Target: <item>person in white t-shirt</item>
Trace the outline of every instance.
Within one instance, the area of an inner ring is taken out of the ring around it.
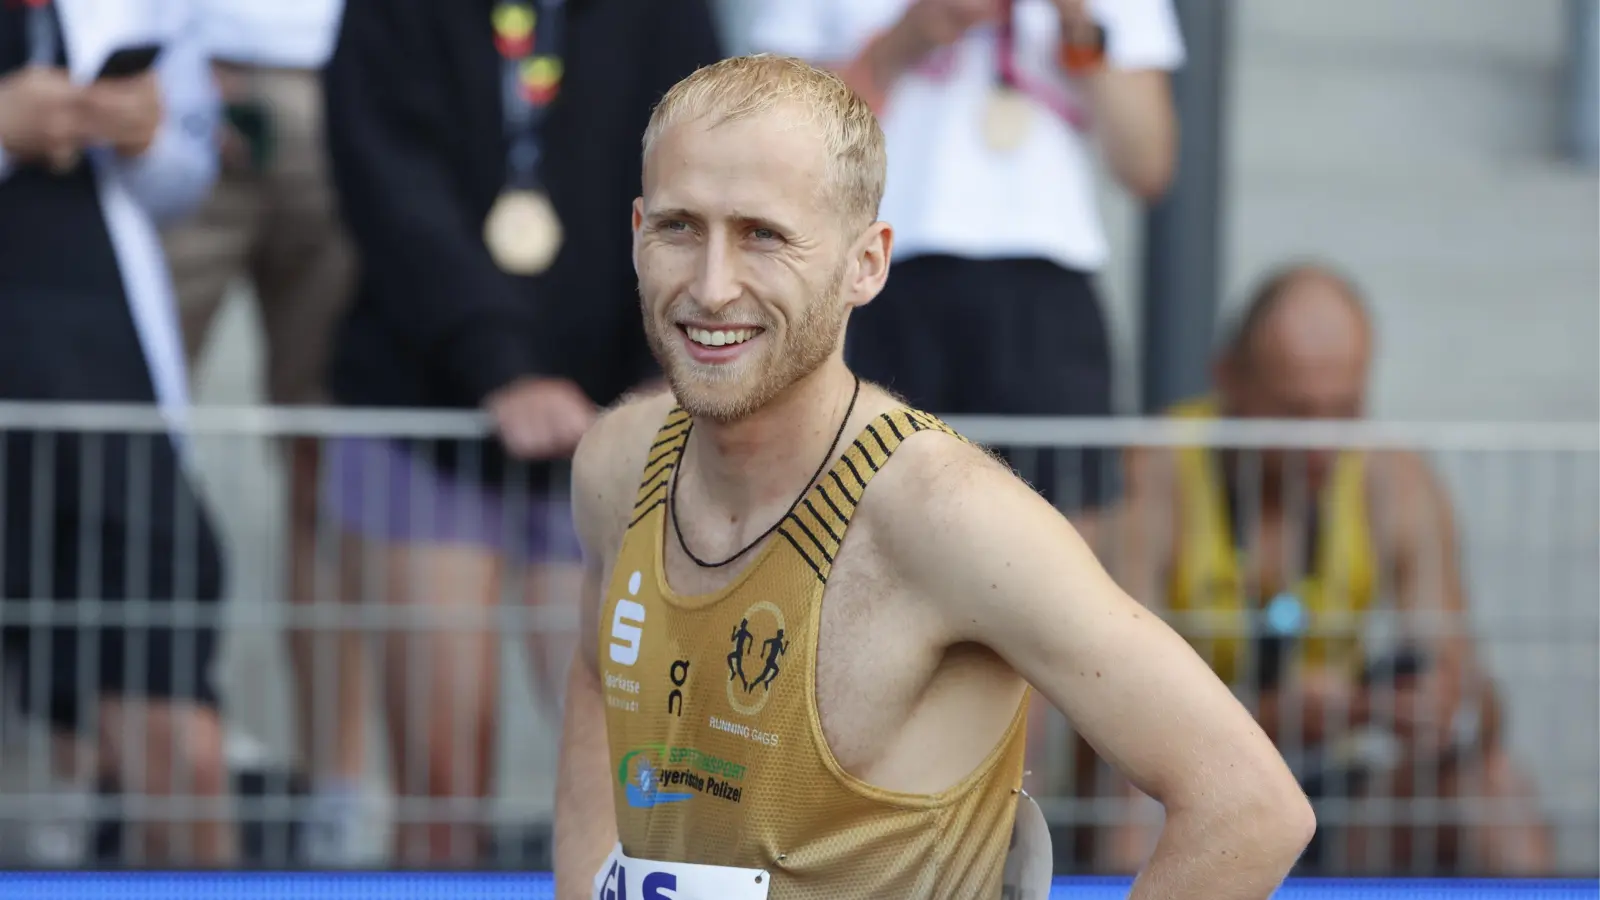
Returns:
[[[1145,201],[1160,196],[1173,174],[1177,137],[1167,73],[1182,63],[1185,49],[1170,0],[770,0],[752,22],[753,49],[795,56],[834,68],[875,107],[888,137],[889,177],[881,217],[895,227],[894,269],[885,291],[852,319],[851,363],[862,375],[904,395],[911,404],[940,414],[1103,415],[1111,413],[1111,367],[1106,325],[1092,278],[1107,263],[1108,244],[1096,203],[1095,147],[1121,185]],[[1012,460],[1045,495],[1064,508],[1101,506],[1107,492],[1104,462],[1088,452],[1075,454],[1071,470],[1055,472],[1055,453]]]

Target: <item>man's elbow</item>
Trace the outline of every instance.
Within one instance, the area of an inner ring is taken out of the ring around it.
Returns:
[[[1264,786],[1253,798],[1252,809],[1245,814],[1258,830],[1258,839],[1265,852],[1284,863],[1286,867],[1292,866],[1312,840],[1317,828],[1315,812],[1306,795],[1292,779],[1286,777],[1279,783]]]

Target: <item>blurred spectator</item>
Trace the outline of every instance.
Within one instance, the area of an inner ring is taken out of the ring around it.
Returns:
[[[346,306],[353,279],[353,256],[339,222],[327,170],[319,71],[331,52],[341,9],[340,0],[198,0],[204,33],[226,106],[221,175],[213,194],[199,212],[166,231],[165,242],[180,310],[186,354],[192,366],[204,348],[215,316],[236,278],[249,277],[265,331],[267,399],[274,404],[324,403],[326,358],[335,322]],[[302,856],[313,865],[343,859],[354,835],[363,752],[362,671],[358,633],[348,632],[327,647],[302,630],[290,635],[301,760],[311,771],[313,798]],[[305,437],[292,440],[286,448],[289,479],[289,600],[303,605],[316,599],[317,438]],[[320,721],[331,727],[315,728],[312,710],[331,710]]]
[[[1394,824],[1362,826],[1326,814],[1306,863],[1351,872],[1462,872],[1528,875],[1550,873],[1554,853],[1531,786],[1506,753],[1501,708],[1471,643],[1453,519],[1445,489],[1422,458],[1409,452],[1238,451],[1185,448],[1174,453],[1136,452],[1129,459],[1129,493],[1109,559],[1134,597],[1165,611],[1224,679],[1235,686],[1291,762],[1314,801],[1354,799],[1336,813],[1374,816]],[[1248,306],[1214,368],[1215,395],[1177,408],[1176,416],[1283,419],[1354,419],[1364,413],[1373,342],[1371,321],[1354,286],[1326,268],[1296,265],[1266,279]],[[1443,803],[1440,823],[1407,824],[1398,813],[1361,801],[1397,797]],[[1124,866],[1134,866],[1146,849],[1124,834]]]
[[[332,500],[343,527],[364,541],[366,551],[346,558],[380,561],[385,578],[365,586],[390,604],[458,608],[486,615],[504,591],[573,615],[580,581],[579,551],[564,497],[548,461],[567,458],[598,408],[656,375],[638,320],[629,228],[629,206],[640,191],[640,140],[653,105],[673,83],[720,55],[705,0],[665,4],[634,0],[540,0],[534,2],[351,0],[326,82],[335,179],[363,263],[355,305],[336,343],[333,384],[340,402],[372,406],[487,408],[499,431],[496,445],[342,441],[330,466]],[[488,790],[499,639],[484,620],[462,624],[456,623],[423,637],[392,632],[383,654],[388,719],[400,794],[483,798]],[[477,827],[409,819],[397,832],[397,851],[405,864],[469,863],[482,848]],[[556,632],[532,641],[541,694],[553,704],[571,647],[571,636]]]
[[[154,221],[181,213],[201,200],[215,175],[216,106],[189,2],[174,0],[33,0],[0,4],[0,396],[11,400],[158,403],[172,421],[181,418],[186,403],[184,367],[170,289]],[[106,776],[126,795],[195,799],[138,830],[135,860],[216,866],[232,859],[234,839],[221,807],[227,794],[221,725],[209,674],[217,637],[212,623],[224,580],[216,536],[191,484],[177,436],[10,432],[0,446],[4,461],[4,650],[27,710],[48,718],[58,735],[74,732],[93,744],[72,746],[75,777]],[[162,47],[153,69],[117,77],[95,77],[115,50],[154,43]],[[29,600],[47,601],[58,627],[24,625]],[[105,620],[101,603],[133,618]],[[188,611],[200,624],[181,625]]]
[[[879,111],[888,139],[889,178],[881,216],[895,227],[894,268],[886,289],[852,320],[849,352],[856,371],[904,395],[914,406],[945,414],[1108,415],[1111,411],[1111,368],[1107,329],[1093,280],[1108,258],[1107,238],[1097,209],[1093,143],[1098,142],[1116,179],[1139,198],[1152,200],[1164,191],[1173,170],[1177,133],[1166,74],[1183,61],[1183,42],[1169,0],[770,0],[754,25],[754,47],[833,65]],[[1055,454],[1042,454],[1037,468],[1019,465],[1022,474],[1061,506],[1098,505],[1105,491],[1100,455],[1079,453],[1067,472],[1055,472]]]

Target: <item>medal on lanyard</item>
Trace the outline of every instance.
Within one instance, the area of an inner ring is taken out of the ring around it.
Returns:
[[[510,275],[538,275],[553,265],[563,242],[562,224],[542,181],[540,170],[542,159],[541,126],[561,87],[564,71],[560,48],[564,0],[544,0],[536,5],[526,0],[507,0],[498,4],[493,13],[495,44],[501,57],[503,117],[510,140],[506,184],[490,212],[484,226],[485,245],[498,266]]]
[[[997,42],[998,82],[991,90],[986,109],[983,131],[988,145],[997,152],[1008,153],[1014,151],[1023,144],[1030,133],[1037,110],[1032,99],[1020,86],[1016,68],[1014,0],[1002,0]]]

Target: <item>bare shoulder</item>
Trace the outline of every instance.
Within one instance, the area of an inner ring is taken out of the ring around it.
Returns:
[[[893,464],[886,467],[877,477],[891,486],[882,492],[908,501],[929,500],[928,491],[922,489],[937,481],[941,489],[976,478],[999,478],[1015,482],[1021,488],[1024,484],[1003,464],[982,447],[942,431],[926,430],[907,437],[893,456]]]
[[[663,392],[627,400],[605,412],[586,433],[575,452],[573,462],[573,501],[575,522],[586,549],[592,553],[611,547],[621,538],[654,437],[675,404],[671,393]]]
[[[1385,450],[1366,453],[1363,471],[1369,518],[1381,542],[1402,555],[1409,551],[1418,551],[1440,540],[1448,540],[1454,529],[1452,506],[1446,486],[1425,455],[1407,450]]]
[[[874,480],[858,512],[869,524],[875,543],[893,568],[923,568],[934,558],[956,549],[961,557],[976,550],[970,539],[989,529],[995,521],[1038,518],[1053,519],[1063,528],[1072,527],[1011,470],[979,446],[942,432],[929,430],[908,437]]]

